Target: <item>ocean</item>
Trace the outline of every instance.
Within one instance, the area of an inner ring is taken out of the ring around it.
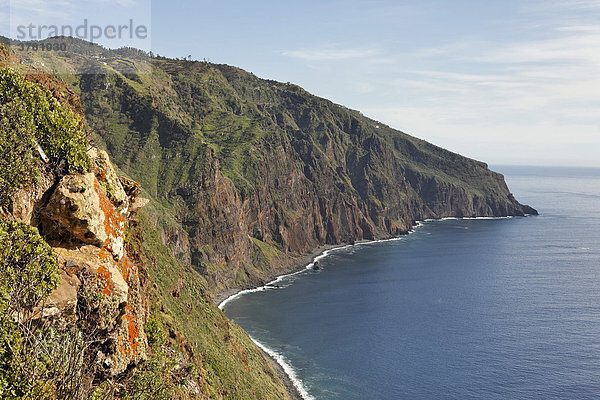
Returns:
[[[600,399],[600,169],[521,167],[496,167],[505,177],[510,188],[520,202],[531,205],[540,212],[540,216],[502,219],[450,220],[425,222],[411,234],[396,240],[357,245],[331,251],[319,260],[319,271],[309,270],[280,280],[276,288],[245,294],[229,301],[224,308],[227,316],[238,323],[259,343],[282,362],[306,399]]]

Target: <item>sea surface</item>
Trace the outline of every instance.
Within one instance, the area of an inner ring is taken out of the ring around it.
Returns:
[[[509,186],[519,201],[537,208],[541,216],[504,219],[450,220],[426,222],[413,233],[398,240],[353,246],[333,251],[319,261],[321,270],[305,272],[280,280],[281,287],[238,296],[225,305],[226,314],[238,323],[259,343],[281,359],[308,399],[600,399],[600,169],[496,167],[497,171],[504,173]]]

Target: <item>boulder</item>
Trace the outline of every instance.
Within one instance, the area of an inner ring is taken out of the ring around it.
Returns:
[[[59,228],[65,229],[76,238],[85,243],[103,246],[108,238],[105,227],[105,216],[100,206],[100,197],[98,192],[95,188],[96,179],[93,173],[77,174],[68,175],[62,178],[42,213],[43,219],[55,222]]]
[[[42,221],[45,232],[56,232],[63,236],[65,231],[81,242],[107,248],[117,260],[123,257],[124,233],[124,220],[102,190],[98,181],[93,173],[68,175],[62,178],[42,213]]]
[[[66,321],[69,317],[69,310],[73,308],[80,302],[79,310],[83,316],[78,322],[85,331],[96,337],[93,341],[97,342],[94,356],[95,370],[102,376],[114,377],[126,371],[129,365],[136,364],[147,357],[147,341],[143,328],[145,312],[141,299],[139,277],[137,273],[137,266],[129,262],[126,256],[118,262],[109,254],[108,250],[89,245],[68,248],[58,247],[53,248],[63,266],[60,285],[49,297],[42,311],[43,315]]]
[[[85,245],[78,248],[70,249],[57,247],[53,248],[54,252],[58,255],[59,259],[67,260],[68,263],[75,265],[72,269],[76,269],[79,275],[86,278],[84,281],[84,288],[90,292],[99,293],[105,296],[110,297],[117,307],[127,302],[128,298],[129,287],[122,274],[118,265],[113,258],[108,256],[105,250],[89,245]],[[59,287],[54,291],[50,297],[55,296],[60,300],[61,296],[58,292],[64,284],[72,279],[76,279],[78,283],[77,288],[82,284],[76,277],[65,280],[63,276],[66,272],[62,273]],[[111,317],[117,319],[118,313],[115,309],[116,314]],[[65,288],[62,292],[66,293],[71,291]],[[106,323],[101,323],[104,330]]]

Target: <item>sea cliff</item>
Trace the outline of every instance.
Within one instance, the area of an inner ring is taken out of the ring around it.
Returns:
[[[219,294],[261,285],[272,277],[299,267],[309,253],[325,246],[387,238],[407,233],[416,221],[430,218],[488,216],[520,216],[537,213],[533,208],[520,204],[511,194],[502,176],[490,170],[484,163],[455,154],[391,128],[350,109],[312,95],[296,85],[265,80],[231,66],[151,56],[135,49],[109,50],[71,38],[55,38],[68,43],[67,52],[23,52],[2,47],[4,64],[17,70],[73,114],[81,116],[81,128],[92,141],[83,158],[90,164],[73,172],[42,168],[41,185],[28,186],[27,195],[12,196],[6,215],[38,227],[69,274],[67,265],[90,265],[92,276],[123,278],[107,280],[99,292],[120,298],[117,309],[106,308],[115,350],[124,347],[129,358],[104,363],[108,372],[96,376],[96,382],[109,376],[125,380],[148,355],[165,354],[164,345],[180,356],[182,365],[194,365],[198,372],[176,382],[181,398],[286,398],[285,389],[270,363],[239,327],[227,320],[213,302]],[[71,273],[82,281],[81,269]],[[144,363],[150,374],[152,362]],[[135,320],[136,332],[129,328]]]

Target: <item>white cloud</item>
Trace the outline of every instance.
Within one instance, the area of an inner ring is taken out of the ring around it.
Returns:
[[[506,46],[493,47],[488,50],[484,50],[480,56],[474,57],[475,61],[504,64],[558,62],[573,64],[580,62],[595,64],[600,63],[600,33],[594,34],[584,34],[570,35],[549,39],[518,43]]]
[[[289,50],[281,52],[284,56],[311,61],[336,61],[352,59],[362,59],[377,56],[380,52],[374,49],[353,49],[350,48],[346,49],[322,49],[300,50]]]
[[[463,108],[441,107],[424,108],[420,107],[408,107],[400,105],[364,110],[365,114],[384,121],[409,133],[446,148],[480,160],[495,164],[510,163],[525,163],[535,165],[549,165],[556,164],[567,165],[598,166],[597,156],[600,152],[600,143],[597,138],[600,133],[600,125],[586,124],[559,124],[541,121],[525,124],[510,121],[492,122],[486,123],[485,119],[467,124],[456,122],[465,117]]]
[[[539,7],[543,7],[546,9],[562,9],[573,10],[577,9],[586,11],[587,10],[600,9],[600,1],[596,0],[561,0],[557,1],[552,1],[542,2]]]

